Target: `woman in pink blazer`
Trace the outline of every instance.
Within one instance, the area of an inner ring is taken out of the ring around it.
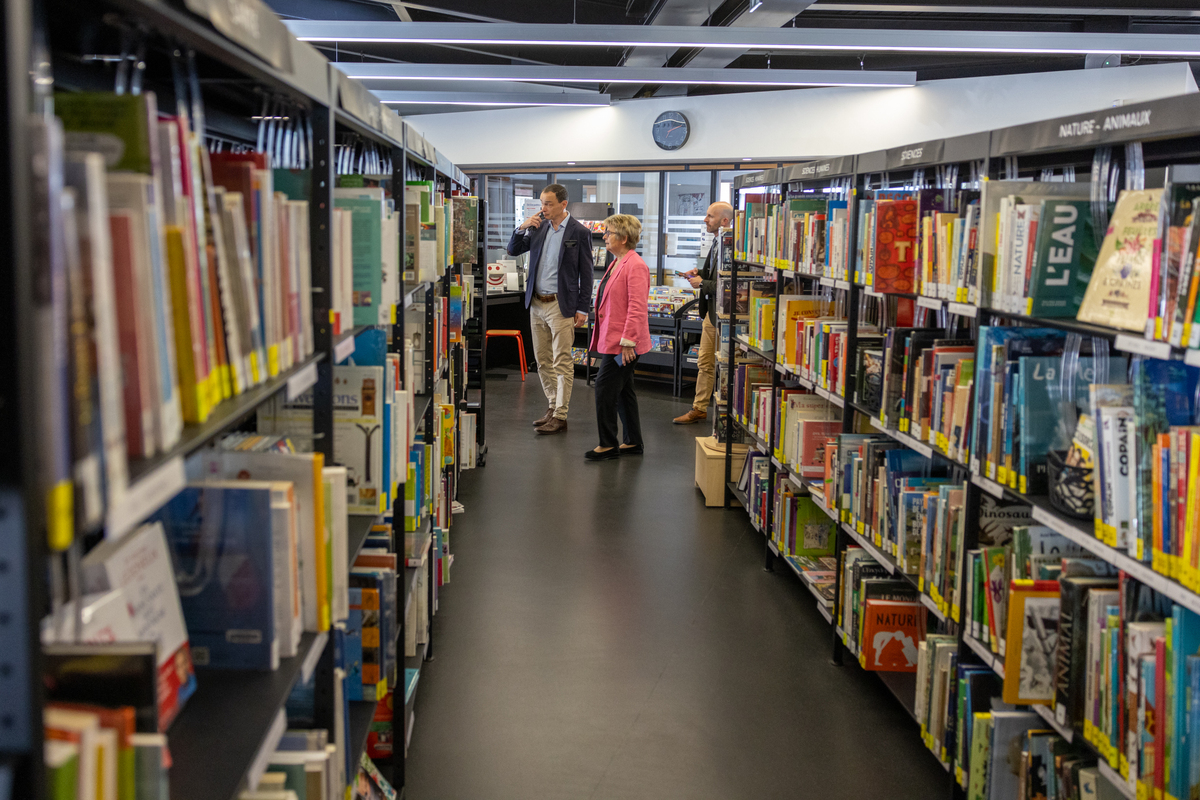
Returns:
[[[601,354],[594,390],[600,445],[584,454],[588,460],[605,460],[644,452],[637,401],[633,385],[636,359],[651,349],[647,307],[650,279],[648,266],[634,250],[640,238],[641,223],[631,215],[620,214],[606,218],[605,244],[615,258],[605,273],[595,297],[595,325],[590,349]],[[617,417],[623,426],[623,443],[617,443]]]

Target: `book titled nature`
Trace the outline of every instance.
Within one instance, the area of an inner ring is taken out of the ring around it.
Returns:
[[[922,623],[924,615],[923,606],[916,602],[868,600],[865,605],[862,633],[862,652],[860,662],[867,671],[917,672],[918,646],[924,635]]]

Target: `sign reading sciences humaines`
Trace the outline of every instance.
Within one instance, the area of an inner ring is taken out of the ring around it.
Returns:
[[[1117,107],[1090,113],[1012,127],[994,132],[992,136],[992,156],[1001,156],[1049,150],[1073,149],[1111,142],[1135,141],[1200,130],[1200,95],[1191,94],[1123,107]]]

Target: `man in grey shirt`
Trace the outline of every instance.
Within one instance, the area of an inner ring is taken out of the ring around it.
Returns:
[[[566,431],[569,405],[574,375],[574,364],[571,353],[575,329],[586,324],[590,307],[593,281],[593,262],[590,231],[567,212],[567,191],[562,185],[552,184],[541,192],[542,211],[524,221],[511,235],[507,250],[510,256],[530,252],[525,301],[530,311],[531,332],[538,372],[548,403],[547,413],[533,423],[537,433],[547,435]]]

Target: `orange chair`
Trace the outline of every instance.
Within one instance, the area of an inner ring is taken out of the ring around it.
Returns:
[[[520,367],[522,380],[524,383],[527,370],[526,363],[522,332],[518,330],[505,329],[487,330],[486,337],[489,341],[492,336],[515,338],[518,349]]]

